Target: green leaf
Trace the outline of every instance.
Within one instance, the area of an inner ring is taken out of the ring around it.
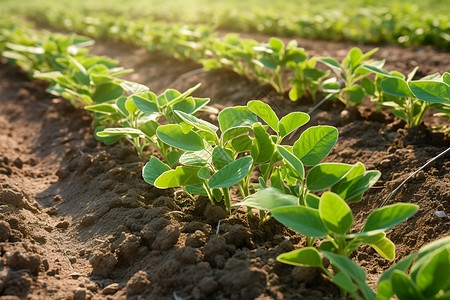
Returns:
[[[378,74],[384,76],[391,77],[392,75],[387,71],[381,68],[378,68],[374,66],[368,65],[363,65],[362,67],[376,74]]]
[[[219,170],[221,169],[230,163],[231,163],[235,160],[221,147],[220,146],[216,146],[213,151],[212,154],[212,162],[215,168]]]
[[[94,93],[91,97],[95,104],[96,103],[100,103],[109,101],[114,100],[118,98],[123,95],[123,91],[122,87],[118,84],[113,83],[109,82],[111,83],[106,83],[96,86],[95,92]]]
[[[160,111],[159,110],[156,100],[156,96],[155,94],[151,92],[146,92],[148,93],[138,95],[134,95],[130,97],[138,109],[146,114],[152,114]]]
[[[160,126],[159,123],[153,120],[150,120],[140,125],[140,130],[146,135],[151,138],[152,137],[155,135],[156,135],[156,131],[159,126]]]
[[[230,140],[234,139],[239,136],[248,132],[252,130],[252,127],[250,126],[240,126],[236,127],[233,127],[228,129],[224,132],[223,132],[221,137],[222,141],[223,146],[224,145]]]
[[[185,151],[179,150],[173,150],[169,152],[168,151],[166,158],[167,156],[167,163],[172,167],[178,164],[180,158],[184,152]]]
[[[275,131],[277,131],[277,125],[279,120],[278,119],[275,113],[269,105],[258,100],[252,100],[247,103],[247,107],[254,113],[257,115],[265,122]]]
[[[323,222],[319,214],[318,210],[307,207],[301,206],[286,206],[288,207],[283,207],[272,210],[272,214],[279,222],[301,234],[311,237],[319,238],[328,235],[328,231]]]
[[[351,49],[348,54],[349,61],[351,65],[353,68],[358,65],[362,58],[363,53],[362,53],[361,49],[355,47]]]
[[[253,159],[255,164],[264,163],[270,160],[275,150],[275,146],[270,136],[266,131],[261,124],[257,123],[253,125],[253,130],[255,138],[254,138],[252,147],[251,148],[251,155]]]
[[[346,202],[337,195],[331,192],[325,192],[322,196],[320,201],[319,210],[320,216],[328,229],[333,232],[340,234],[346,234],[352,225],[353,223],[353,218],[352,213],[349,207]]]
[[[208,194],[203,185],[189,185],[185,187],[186,192],[197,195],[208,196]]]
[[[288,206],[293,206],[298,205],[298,198],[294,196],[286,194],[280,190],[272,187],[268,187],[257,191],[257,192],[246,197],[244,200],[236,205],[244,205],[250,207],[256,208],[262,210],[271,211],[278,208]]]
[[[206,180],[210,177],[211,173],[208,167],[204,167],[202,168],[197,172],[197,176],[202,179],[205,180]]]
[[[277,148],[278,152],[289,165],[295,172],[295,177],[299,180],[303,182],[304,172],[304,167],[301,161],[295,156],[290,152],[283,147],[278,145],[277,144]]]
[[[114,136],[118,136],[116,135],[123,136],[128,135],[132,137],[138,137],[142,135],[143,135],[142,131],[138,129],[130,128],[106,128],[102,131],[100,131],[96,134],[101,137]]]
[[[280,262],[292,265],[299,266],[322,267],[322,259],[320,255],[319,251],[312,247],[305,247],[300,249],[281,254],[276,259]]]
[[[224,133],[227,130],[233,127],[242,126],[247,126],[251,127],[253,124],[258,122],[257,115],[252,112],[245,106],[237,106],[235,107],[229,107],[224,109],[219,113],[218,118],[220,130]]]
[[[442,77],[444,83],[447,83],[445,84],[450,85],[450,73],[446,72],[445,72]]]
[[[245,156],[233,162],[228,164],[224,167],[211,176],[208,182],[210,188],[222,188],[229,187],[237,183],[247,176],[251,170],[253,160],[250,156]]]
[[[338,182],[352,169],[352,165],[336,163],[324,163],[316,166],[311,169],[308,174],[306,178],[306,183],[309,190],[314,191],[318,191],[323,190],[330,187]]]
[[[204,141],[201,136],[196,133],[192,131],[184,133],[181,125],[175,124],[170,124],[166,125],[159,126],[156,133],[159,139],[160,139],[165,143],[169,145],[183,150],[190,151],[199,151],[204,149]]]
[[[118,111],[117,107],[116,107],[112,104],[97,104],[93,105],[85,106],[84,109],[95,112],[97,112],[105,114],[110,114],[117,113]]]
[[[335,127],[329,126],[314,126],[316,127],[311,127],[304,131],[298,140],[294,143],[293,150],[294,155],[302,161],[304,165],[309,166],[313,166],[317,164],[330,152],[332,148],[335,144],[338,138],[338,131]]]
[[[431,298],[437,294],[441,291],[446,291],[450,286],[450,251],[444,248],[433,253],[429,255],[429,257],[420,269],[417,275],[416,282],[417,286],[424,296],[426,298]]]
[[[408,83],[413,94],[420,100],[428,102],[437,103],[450,103],[450,86],[442,82],[436,81],[412,81]]]
[[[136,106],[132,100],[130,99],[128,99],[125,103],[125,107],[127,111],[130,115],[134,115],[137,111],[138,110]]]
[[[349,96],[349,100],[348,98],[349,103],[358,104],[363,100],[366,94],[365,93],[361,86],[357,85],[355,85],[350,88],[345,88],[344,90]]]
[[[155,185],[155,180],[165,172],[169,171],[172,169],[170,167],[162,162],[157,158],[156,157],[152,157],[146,164],[143,169],[142,174],[143,177],[146,182],[152,185]]]
[[[394,270],[391,278],[392,282],[392,287],[399,300],[423,300],[419,291],[417,287],[405,273],[398,270]]]
[[[292,112],[282,118],[279,122],[277,126],[277,130],[276,130],[279,134],[281,139],[282,139],[296,129],[302,126],[307,123],[310,119],[309,115],[305,113],[299,112]]]
[[[333,265],[337,267],[340,271],[344,273],[349,277],[357,284],[359,289],[363,295],[365,299],[375,299],[376,297],[375,293],[371,289],[366,282],[366,276],[365,271],[354,262],[350,259],[344,256],[334,253],[327,251],[321,251],[322,254],[331,261]]]
[[[102,132],[106,128],[98,127],[96,128],[95,129],[94,134],[95,138],[106,145],[111,145],[115,143],[121,139],[122,137],[123,136],[117,135],[111,135],[103,136],[99,136],[98,133]]]
[[[405,80],[395,77],[390,77],[382,80],[381,85],[381,89],[386,93],[394,96],[401,97],[416,97],[412,93]]]
[[[363,78],[361,81],[361,85],[367,94],[370,95],[374,96],[376,91],[376,87],[374,82],[368,78]]]
[[[368,171],[352,179],[341,183],[337,186],[332,186],[331,190],[347,201],[356,197],[362,194],[374,185],[381,176],[381,172],[377,171]]]
[[[269,44],[272,49],[276,52],[278,53],[282,51],[284,48],[284,44],[282,40],[278,38],[272,37],[269,40]]]
[[[406,219],[412,216],[419,208],[419,206],[414,204],[401,203],[397,203],[392,205],[386,206],[373,211],[368,217],[366,221],[365,225],[363,229],[364,232],[376,230],[387,230],[398,224],[402,222]]]
[[[231,140],[231,145],[236,153],[247,152],[245,151],[250,151],[252,146],[253,140],[247,135],[241,135]]]
[[[343,289],[349,292],[354,293],[357,291],[358,287],[358,286],[354,284],[350,277],[343,272],[340,272],[335,275],[331,277],[332,281],[337,285]]]
[[[340,70],[341,68],[340,64],[336,59],[329,57],[325,57],[323,58],[318,58],[318,61],[324,64],[333,69],[335,69]]]
[[[179,160],[180,163],[187,166],[192,166],[203,167],[208,165],[208,164],[211,160],[211,155],[209,152],[205,150],[200,150],[202,151],[197,151],[193,152],[189,151],[182,154]]]
[[[217,132],[218,128],[214,125],[208,122],[191,115],[184,112],[175,110],[175,113],[184,121],[190,124],[196,128],[200,130],[203,130],[208,131],[214,134]]]
[[[385,237],[374,243],[367,243],[371,246],[383,257],[389,260],[393,260],[395,257],[395,246],[392,241]]]
[[[120,84],[123,89],[128,92],[132,94],[144,93],[150,90],[149,89],[147,86],[134,82],[129,81],[125,81]]]
[[[204,179],[199,178],[197,174],[201,168],[197,167],[178,166],[175,170],[170,170],[165,172],[158,177],[155,181],[154,186],[163,189],[177,187],[182,186],[202,184]]]
[[[382,274],[379,280],[377,288],[378,300],[387,300],[391,299],[394,294],[391,278],[395,270],[406,272],[409,268],[417,255],[417,253],[414,253],[406,257],[401,260]]]
[[[306,206],[316,209],[319,209],[320,202],[320,198],[314,194],[308,193],[305,198]]]

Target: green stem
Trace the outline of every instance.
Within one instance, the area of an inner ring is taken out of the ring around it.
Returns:
[[[274,153],[271,158],[269,162],[269,163],[268,167],[263,175],[263,177],[265,181],[266,182],[267,182],[269,177],[270,177],[271,171],[275,162],[274,160],[275,160],[276,153]]]
[[[214,197],[213,194],[212,194],[210,189],[206,182],[202,184],[204,185],[203,186],[206,191],[208,195],[209,200],[210,198],[211,205],[215,205],[214,201]]]
[[[231,213],[231,204],[229,192],[229,187],[225,187],[227,188],[222,188],[222,192],[223,191],[225,205],[228,213]]]

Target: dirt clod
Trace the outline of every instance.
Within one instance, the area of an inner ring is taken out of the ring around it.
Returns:
[[[16,251],[11,254],[7,255],[7,265],[12,269],[20,270],[24,269],[29,271],[32,275],[37,275],[41,264],[41,260],[39,256],[37,255],[28,255],[18,251]]]
[[[0,221],[0,242],[4,242],[8,241],[8,240],[11,235],[11,229],[9,223],[8,223],[4,221]]]
[[[93,256],[89,261],[93,269],[92,274],[93,275],[95,276],[108,277],[114,269],[117,263],[117,261],[116,257],[112,254],[104,254],[98,253]]]
[[[139,271],[133,275],[127,283],[126,288],[127,292],[127,296],[131,296],[136,295],[143,292],[146,287],[150,284],[150,282],[147,278],[147,273],[143,271]]]
[[[119,289],[119,284],[117,283],[112,283],[104,288],[101,292],[102,294],[107,295],[112,295],[116,293]]]

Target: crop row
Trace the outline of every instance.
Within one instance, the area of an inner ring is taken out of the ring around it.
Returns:
[[[396,71],[389,72],[383,69],[384,60],[377,61],[369,59],[378,49],[364,53],[358,48],[352,48],[341,62],[331,57],[311,57],[293,40],[286,44],[278,38],[270,38],[267,43],[260,43],[254,40],[241,38],[236,34],[229,34],[222,38],[217,37],[208,26],[188,26],[180,24],[154,23],[143,21],[134,21],[99,14],[97,18],[80,16],[73,11],[68,12],[55,10],[35,11],[32,18],[54,26],[64,25],[67,30],[84,33],[91,36],[129,42],[146,47],[151,50],[159,50],[180,59],[192,59],[202,64],[206,70],[220,68],[229,68],[240,74],[257,79],[259,82],[271,84],[278,93],[283,93],[288,85],[290,99],[294,101],[310,97],[315,101],[318,95],[326,95],[325,99],[337,98],[347,106],[360,104],[363,99],[368,96],[380,107],[390,108],[395,115],[405,120],[409,126],[416,126],[421,124],[424,114],[430,107],[439,111],[439,116],[448,118],[450,114],[450,75],[446,72],[443,76],[438,73],[426,76],[418,80],[413,80],[418,67],[406,75]],[[318,67],[328,67],[328,70]]]
[[[107,145],[124,138],[134,145],[140,155],[144,155],[146,146],[153,145],[160,153],[160,157],[151,157],[141,172],[145,181],[159,188],[181,188],[192,198],[194,194],[208,197],[212,204],[223,201],[231,214],[230,188],[237,188],[243,197],[237,205],[247,206],[248,213],[252,215],[252,208],[259,209],[261,223],[272,217],[307,237],[307,247],[280,255],[277,260],[289,264],[319,267],[346,293],[350,293],[355,298],[375,299],[376,295],[367,284],[364,270],[347,257],[362,244],[370,245],[382,256],[391,260],[395,258],[395,245],[386,235],[386,231],[410,217],[419,209],[415,204],[399,203],[382,207],[373,211],[360,232],[352,232],[353,218],[349,203],[361,201],[363,194],[380,178],[380,171],[366,170],[363,164],[321,163],[339,138],[337,129],[330,126],[316,126],[308,128],[292,146],[282,143],[285,137],[309,121],[309,116],[301,112],[293,112],[279,119],[269,105],[257,100],[250,101],[246,106],[229,107],[221,111],[217,117],[219,127],[195,116],[196,112],[208,109],[209,99],[190,96],[198,86],[182,92],[170,88],[158,96],[141,84],[123,80],[119,76],[132,71],[117,68],[117,62],[105,57],[89,55],[85,46],[93,42],[80,36],[37,32],[3,20],[0,26],[0,51],[9,63],[18,65],[33,77],[47,80],[50,84],[47,90],[51,94],[64,97],[76,105],[94,112],[95,136]],[[388,299],[395,294],[401,299],[419,295],[424,298],[448,296],[450,264],[449,237],[433,243],[410,255],[384,273],[378,285],[378,299]],[[321,254],[331,262],[333,269],[324,266]],[[258,182],[250,182],[251,173],[259,173]]]
[[[367,43],[390,43],[411,46],[429,45],[448,49],[450,45],[450,23],[448,19],[449,10],[447,5],[434,1],[423,1],[414,3],[391,1],[341,1],[338,6],[332,1],[310,1],[292,2],[260,1],[245,1],[240,0],[215,2],[200,0],[190,1],[188,6],[182,1],[156,1],[130,0],[125,4],[119,0],[105,2],[79,1],[75,4],[71,1],[45,1],[39,0],[22,6],[34,10],[38,9],[42,12],[53,9],[59,4],[59,10],[73,11],[78,9],[84,16],[92,16],[93,12],[101,11],[115,18],[125,16],[130,19],[140,19],[147,20],[152,19],[170,22],[177,20],[178,22],[212,24],[220,29],[250,32],[259,32],[281,36],[297,36],[330,40],[349,40]]]

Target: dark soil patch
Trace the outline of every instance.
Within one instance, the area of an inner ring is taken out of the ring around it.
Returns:
[[[41,82],[30,82],[23,73],[12,67],[0,65],[0,274],[0,295],[14,295],[22,298],[73,299],[133,298],[158,299],[300,299],[340,298],[339,290],[325,277],[310,270],[278,263],[275,259],[278,254],[304,246],[305,239],[272,220],[261,227],[241,209],[222,219],[218,231],[218,221],[225,216],[222,208],[210,206],[206,199],[200,198],[194,203],[182,195],[171,190],[159,190],[145,183],[141,177],[141,169],[147,159],[139,159],[127,143],[104,147],[93,138],[90,115],[44,93],[45,87]],[[379,169],[383,175],[374,188],[367,192],[362,202],[352,205],[358,230],[372,209],[376,208],[399,183],[428,160],[450,146],[450,138],[440,133],[408,132],[404,125],[386,111],[376,112],[372,103],[365,103],[356,110],[345,112],[339,103],[330,102],[314,113],[310,125],[320,124],[335,125],[340,129],[340,139],[326,160],[347,163],[363,162],[368,169]],[[273,105],[280,116],[294,110],[307,111],[311,105],[291,102],[275,94],[272,90],[226,70],[198,73],[186,79],[177,80],[181,74],[200,68],[192,62],[182,63],[159,53],[151,53],[114,44],[104,43],[93,48],[95,53],[118,59],[127,67],[135,68],[137,72],[130,79],[147,84],[158,93],[169,87],[184,90],[202,81],[202,86],[195,94],[212,98],[211,104],[219,109],[231,105],[243,105],[250,99],[260,99]],[[388,235],[397,246],[397,260],[429,242],[450,234],[449,217],[438,218],[435,211],[444,211],[448,216],[450,195],[450,163],[448,154],[416,176],[388,202],[408,202],[420,204],[420,210],[414,217],[391,230]],[[392,264],[367,247],[360,247],[352,257],[367,270],[371,285],[375,286],[379,274]],[[387,57],[391,64],[408,66],[409,55],[395,52]],[[448,58],[437,64],[426,73],[448,71]],[[425,124],[440,122],[428,115]],[[420,66],[430,66],[414,55]],[[389,47],[379,51],[391,51]]]

